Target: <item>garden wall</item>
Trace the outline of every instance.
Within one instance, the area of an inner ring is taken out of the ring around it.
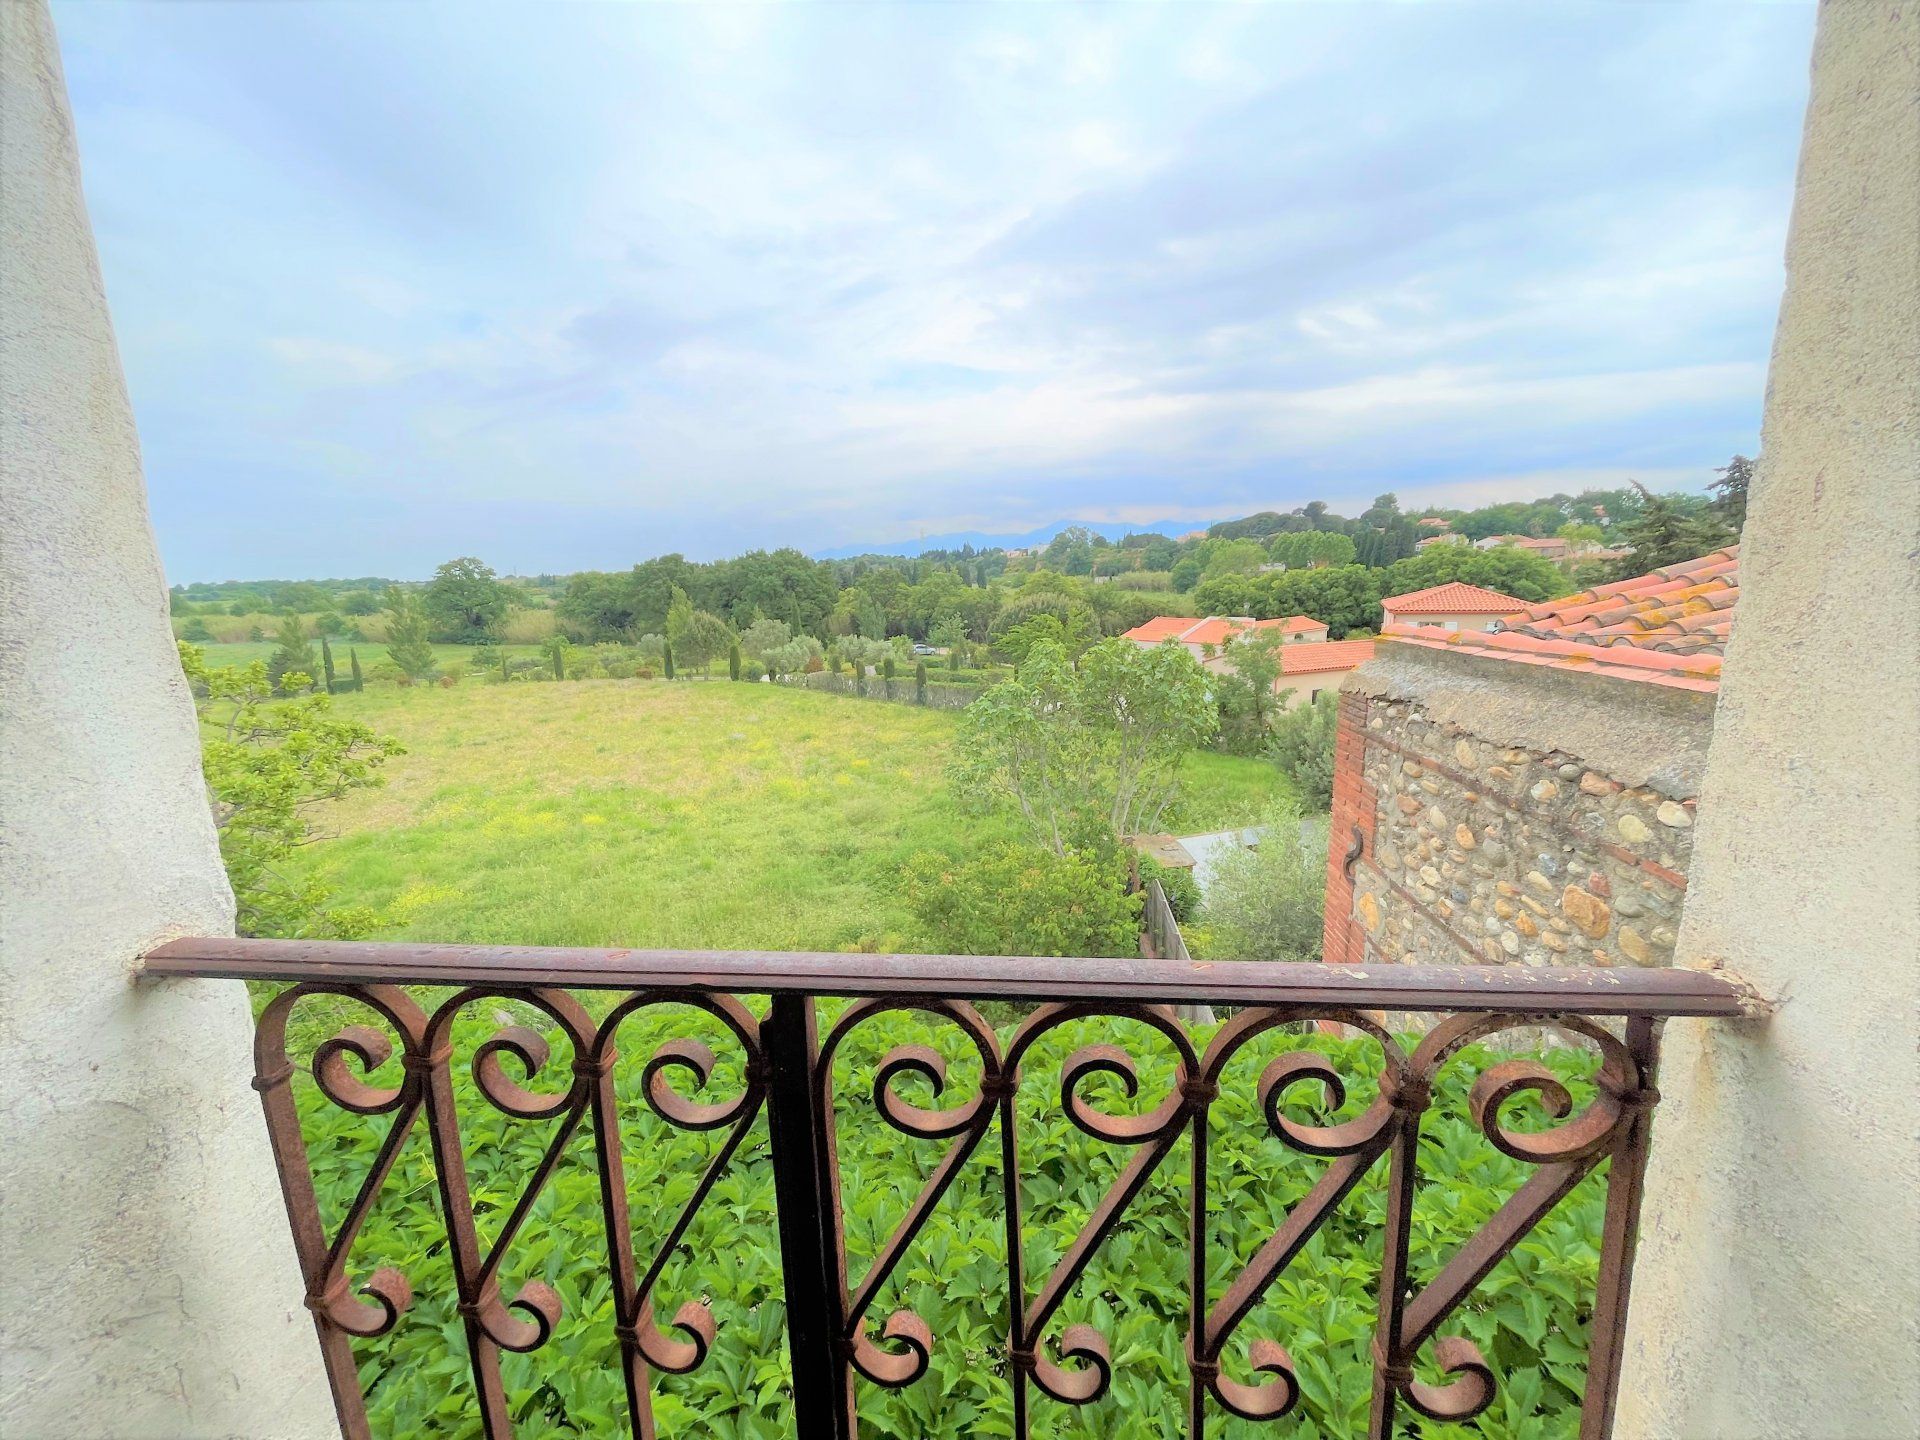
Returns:
[[[1388,643],[1375,661],[1347,680],[1341,692],[1323,946],[1325,960],[1338,963],[1671,965],[1691,858],[1694,814],[1712,721],[1713,696]]]

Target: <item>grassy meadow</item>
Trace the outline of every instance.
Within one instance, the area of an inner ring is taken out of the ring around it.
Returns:
[[[391,921],[378,938],[477,943],[688,948],[913,949],[916,941],[895,884],[899,864],[920,849],[956,852],[1014,830],[1011,817],[962,813],[947,795],[944,772],[957,720],[948,713],[759,684],[623,681],[501,686],[469,680],[451,689],[375,687],[335,698],[336,709],[399,739],[409,751],[388,765],[386,786],[347,797],[318,816],[323,836],[299,856],[299,872],[322,880],[342,903],[372,905]],[[1283,780],[1267,763],[1208,753],[1190,756],[1174,828],[1208,828],[1252,820]]]

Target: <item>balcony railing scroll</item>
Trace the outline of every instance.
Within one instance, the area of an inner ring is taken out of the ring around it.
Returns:
[[[255,1080],[343,1436],[371,1436],[354,1346],[388,1334],[414,1299],[410,1279],[391,1268],[354,1276],[350,1255],[411,1131],[424,1124],[482,1434],[500,1440],[514,1433],[501,1352],[538,1352],[561,1319],[561,1295],[538,1279],[504,1290],[506,1260],[576,1134],[591,1134],[630,1434],[652,1437],[654,1373],[685,1374],[703,1365],[719,1334],[709,1305],[688,1299],[663,1326],[654,1308],[663,1270],[765,1112],[798,1437],[853,1440],[859,1387],[922,1384],[942,1340],[910,1308],[879,1315],[880,1301],[956,1177],[990,1137],[999,1149],[1008,1301],[1003,1356],[1017,1437],[1047,1432],[1041,1405],[1089,1406],[1108,1394],[1118,1363],[1099,1329],[1058,1323],[1064,1303],[1143,1188],[1179,1153],[1191,1204],[1182,1433],[1199,1440],[1218,1415],[1277,1420],[1300,1402],[1300,1373],[1283,1335],[1250,1341],[1247,1378],[1235,1378],[1228,1348],[1268,1291],[1381,1160],[1385,1198],[1367,1435],[1393,1436],[1400,1410],[1465,1421],[1493,1403],[1502,1379],[1471,1339],[1443,1331],[1480,1284],[1587,1175],[1609,1165],[1580,1434],[1599,1438],[1611,1429],[1651,1120],[1660,1025],[1671,1016],[1736,1018],[1743,1010],[1734,986],[1700,972],[1477,967],[1352,968],[1298,964],[554,949],[205,939],[174,941],[146,957],[148,975],[285,982],[256,1024]],[[1407,1260],[1423,1129],[1439,1070],[1475,1042],[1548,1026],[1599,1053],[1592,1097],[1576,1114],[1567,1085],[1534,1058],[1489,1062],[1471,1086],[1471,1121],[1496,1149],[1530,1167],[1530,1177],[1424,1285],[1411,1284]],[[1095,1077],[1136,1095],[1142,1067],[1111,1040],[1084,1046],[1061,1062],[1057,1102],[1073,1128],[1130,1155],[1075,1238],[1043,1274],[1026,1274],[1022,1219],[1021,1069],[1048,1035],[1079,1022],[1148,1028],[1175,1058],[1165,1098],[1113,1114]],[[1209,1120],[1233,1057],[1264,1033],[1338,1024],[1378,1048],[1377,1074],[1352,1075],[1312,1048],[1281,1052],[1258,1077],[1257,1107],[1280,1144],[1326,1166],[1235,1278],[1214,1294],[1208,1215]],[[870,1099],[882,1125],[944,1147],[904,1216],[861,1271],[850,1263],[842,1217],[834,1061],[872,1019],[900,1011],[956,1028],[978,1064],[971,1096],[940,1110],[910,1101],[899,1081],[945,1088],[948,1062],[928,1045],[897,1045],[879,1060]],[[675,1080],[703,1087],[716,1071],[713,1049],[693,1037],[660,1042],[641,1070],[641,1101],[666,1125],[721,1137],[659,1245],[637,1249],[628,1206],[628,1166],[651,1173],[629,1149],[613,1073],[623,1024],[661,1005],[696,1007],[738,1053],[739,1090],[720,1102],[688,1099]],[[326,1103],[387,1125],[369,1172],[329,1234],[292,1085],[288,1021],[299,1001],[316,994],[365,1008],[382,1026],[350,1023],[311,1047],[310,1075]],[[483,1102],[507,1118],[551,1124],[552,1136],[516,1198],[477,1205],[455,1086],[455,1025],[479,1017],[504,1022],[463,1057]],[[1202,1045],[1173,1012],[1183,1004],[1238,1008]],[[1514,1128],[1506,1107],[1528,1095],[1559,1123],[1547,1130]],[[1402,1013],[1441,1016],[1410,1049],[1386,1028]],[[984,1000],[1032,1006],[1002,1031],[982,1017]],[[1296,1086],[1321,1095],[1328,1123],[1299,1120]],[[1350,1087],[1376,1095],[1357,1116],[1334,1118]],[[532,1007],[543,1029],[499,1010],[503,1003]],[[373,1078],[397,1052],[397,1079]],[[829,1016],[816,1000],[848,999]]]

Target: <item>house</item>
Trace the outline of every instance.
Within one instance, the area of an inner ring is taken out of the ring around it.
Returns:
[[[1366,639],[1284,647],[1279,654],[1281,673],[1275,680],[1275,690],[1282,695],[1282,710],[1288,710],[1314,702],[1323,691],[1337,690],[1347,675],[1373,657],[1376,642]]]
[[[1520,537],[1509,542],[1517,548],[1525,550],[1551,560],[1560,560],[1568,557],[1571,549],[1570,542],[1560,537]]]
[[[1486,536],[1474,543],[1476,550],[1490,550],[1505,545],[1513,545],[1529,537],[1513,534]]]
[[[1413,592],[1385,598],[1381,601],[1385,624],[1408,623],[1437,626],[1449,630],[1489,631],[1497,627],[1501,617],[1523,610],[1527,602],[1490,589],[1461,582],[1450,582]]]
[[[1279,632],[1286,647],[1306,642],[1326,642],[1329,633],[1326,624],[1306,615],[1255,621],[1252,617],[1193,617],[1159,616],[1142,623],[1120,636],[1146,649],[1171,639],[1180,643],[1207,669],[1218,674],[1228,669],[1223,650],[1230,641],[1254,633]]]
[[[1469,543],[1466,537],[1452,533],[1439,533],[1429,535],[1416,541],[1414,550],[1423,551],[1435,545],[1464,545]]]
[[[1738,549],[1733,546],[1693,561],[1512,613],[1495,632],[1402,622],[1385,627],[1375,665],[1342,689],[1336,744],[1332,857],[1323,942],[1325,958],[1353,963],[1491,963],[1663,966],[1672,964],[1692,858],[1695,820],[1724,657],[1740,596]],[[1356,864],[1346,864],[1355,831],[1365,840]]]

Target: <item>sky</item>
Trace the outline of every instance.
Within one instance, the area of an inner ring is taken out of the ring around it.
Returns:
[[[55,3],[87,192],[170,580],[426,574],[442,559],[473,553],[509,574],[619,567],[675,549],[697,559],[786,544],[812,550],[966,530],[1012,534],[1057,521],[1198,522],[1323,498],[1353,513],[1387,489],[1409,504],[1474,504],[1625,481],[1699,488],[1732,453],[1755,450],[1806,86],[1813,4],[1564,3],[551,5]]]

